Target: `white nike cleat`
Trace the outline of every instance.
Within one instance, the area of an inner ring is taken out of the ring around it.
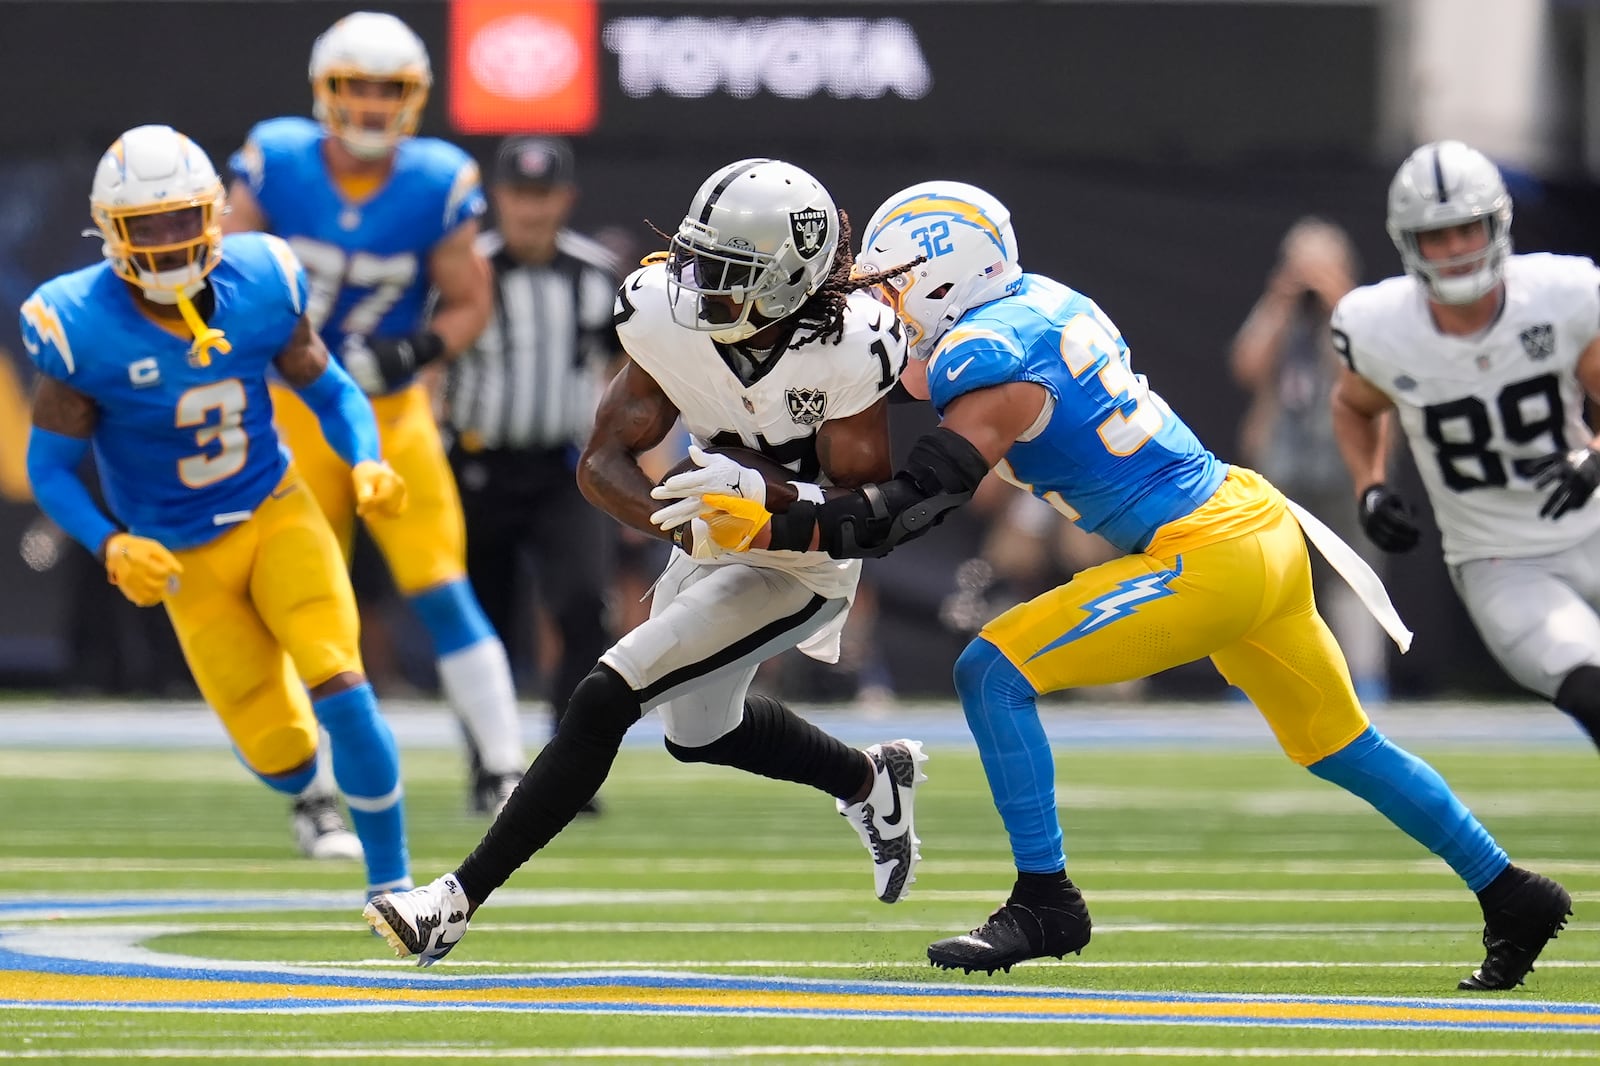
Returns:
[[[332,796],[310,796],[296,799],[292,809],[291,825],[297,845],[303,854],[315,860],[334,860],[361,861],[364,856],[362,845],[356,835],[349,830]]]
[[[380,894],[364,905],[363,916],[375,932],[384,937],[399,957],[417,956],[417,966],[430,966],[447,955],[466,933],[470,903],[454,874],[447,874],[418,889]]]
[[[903,739],[870,746],[865,751],[876,768],[874,783],[866,799],[856,805],[837,800],[838,810],[850,823],[873,857],[876,895],[881,902],[894,903],[904,898],[910,885],[915,882],[914,869],[921,857],[918,848],[920,841],[914,833],[913,805],[916,786],[928,778],[919,768],[928,758],[918,741]]]

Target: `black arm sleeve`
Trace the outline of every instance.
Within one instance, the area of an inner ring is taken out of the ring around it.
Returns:
[[[771,519],[771,550],[806,550],[816,530],[820,549],[837,558],[863,558],[884,556],[898,544],[921,535],[970,498],[989,469],[989,463],[965,437],[941,426],[920,438],[912,448],[904,468],[889,482],[869,484],[820,504],[799,502]]]

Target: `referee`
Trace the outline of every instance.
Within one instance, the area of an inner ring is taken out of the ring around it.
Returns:
[[[465,511],[468,576],[480,602],[518,664],[533,644],[532,602],[519,594],[530,562],[539,597],[563,639],[560,664],[546,687],[557,722],[572,692],[609,645],[604,598],[613,535],[605,517],[581,496],[575,481],[575,461],[590,432],[599,394],[622,352],[611,319],[618,280],[615,259],[602,245],[563,228],[577,196],[573,150],[563,139],[509,138],[498,147],[488,187],[498,227],[480,235],[478,245],[494,274],[494,312],[482,337],[450,367],[447,419],[455,437],[450,456]]]

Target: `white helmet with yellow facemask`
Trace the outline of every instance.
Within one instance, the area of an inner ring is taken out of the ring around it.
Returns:
[[[191,302],[222,257],[221,219],[226,199],[223,186],[207,154],[188,137],[165,125],[147,125],[128,130],[103,155],[94,174],[90,199],[91,215],[105,256],[117,276],[137,287],[150,302],[178,306],[196,339],[196,358],[208,363],[210,349],[229,350],[218,331],[207,328]]]
[[[314,116],[354,156],[370,160],[382,159],[404,139],[416,133],[432,82],[430,62],[423,42],[401,19],[387,13],[359,12],[342,18],[317,38],[312,50],[309,73],[314,99]]]

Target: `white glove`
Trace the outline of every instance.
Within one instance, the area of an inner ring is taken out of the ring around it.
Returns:
[[[766,482],[762,474],[720,454],[706,452],[697,445],[690,445],[689,456],[699,468],[674,475],[651,491],[652,498],[663,500],[681,500],[682,504],[664,508],[652,515],[652,521],[663,528],[672,528],[699,515],[704,508],[699,501],[700,496],[711,493],[742,497],[766,506]]]

